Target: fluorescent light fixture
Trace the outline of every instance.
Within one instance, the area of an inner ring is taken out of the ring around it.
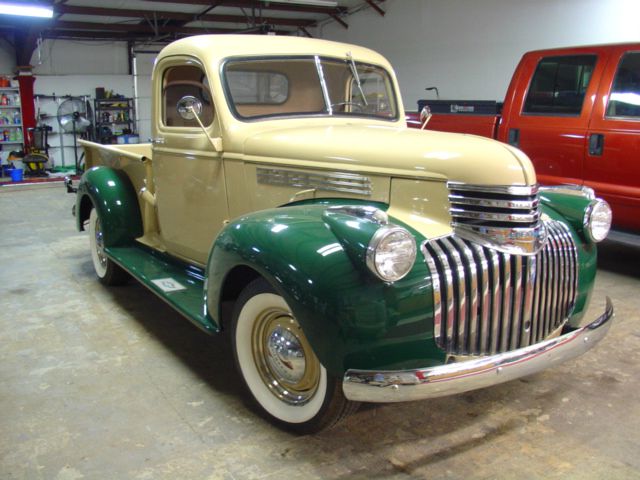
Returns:
[[[34,4],[30,5],[18,4],[14,3],[0,2],[0,14],[11,15],[46,18],[53,18],[53,7],[49,6],[43,6]]]
[[[338,3],[336,0],[261,0],[265,3],[283,3],[295,5],[317,6],[324,7],[337,7]]]

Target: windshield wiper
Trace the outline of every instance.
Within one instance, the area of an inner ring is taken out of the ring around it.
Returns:
[[[353,59],[351,52],[347,52],[346,56],[347,56],[352,73],[359,91],[362,97],[365,106],[369,106],[367,100],[363,90],[359,75],[357,71],[357,68]]]
[[[327,112],[331,116],[333,113],[332,106],[324,73],[321,62],[320,57],[316,55],[314,58],[316,68],[320,81],[322,92],[326,106]]]

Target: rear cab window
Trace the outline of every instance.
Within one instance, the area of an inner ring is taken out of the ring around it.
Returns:
[[[213,122],[214,110],[208,81],[204,72],[199,66],[189,65],[183,65],[168,68],[163,75],[162,93],[163,97],[162,106],[162,118],[164,126],[173,127],[198,127],[197,119],[187,119],[179,113],[179,101],[186,97],[192,98],[202,104],[202,110],[199,115],[202,122],[206,127]]]
[[[585,97],[597,60],[597,55],[569,55],[567,56],[556,56],[543,58],[538,64],[531,81],[523,109],[524,114],[560,116],[579,116],[582,110]]]

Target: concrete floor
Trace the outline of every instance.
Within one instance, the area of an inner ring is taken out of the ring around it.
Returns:
[[[603,245],[593,311],[603,309],[603,295],[612,296],[618,314],[607,338],[593,351],[565,365],[525,379],[464,395],[407,404],[366,406],[335,429],[310,437],[297,437],[274,428],[249,405],[233,368],[226,337],[209,338],[138,284],[108,289],[94,279],[86,234],[76,233],[70,211],[74,199],[59,185],[0,187],[0,478],[5,479],[315,479],[427,478],[432,479],[640,479],[640,249]]]

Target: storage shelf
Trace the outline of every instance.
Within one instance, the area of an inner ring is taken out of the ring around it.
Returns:
[[[19,86],[8,86],[0,88],[0,95],[6,104],[0,104],[0,116],[4,123],[0,124],[0,146],[4,147],[2,157],[6,160],[6,153],[13,150],[22,150],[24,147],[25,138],[23,138],[24,120],[22,116],[22,107],[20,97],[20,90]],[[13,123],[16,119],[21,123]],[[7,134],[2,134],[3,131]],[[1,75],[6,77],[8,75]]]
[[[133,99],[129,98],[113,98],[105,99],[94,99],[95,131],[96,141],[105,144],[115,144],[119,135],[124,131],[135,132],[135,112]],[[127,119],[117,118],[123,116]],[[111,119],[106,121],[105,117]]]

